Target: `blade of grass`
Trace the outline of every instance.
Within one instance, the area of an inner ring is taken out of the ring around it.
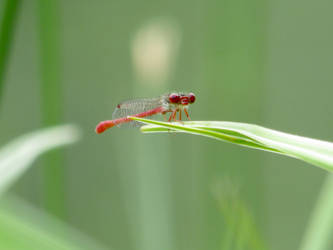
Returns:
[[[19,0],[7,0],[4,4],[4,11],[0,26],[0,99],[1,101],[2,94],[5,75],[6,65],[8,62],[8,58],[10,50],[12,38],[13,36],[18,9],[19,5],[21,1]]]
[[[55,217],[49,214],[47,214],[37,208],[30,205],[25,201],[13,196],[7,195],[1,199],[0,214],[0,235],[1,249],[22,249],[26,250],[33,249],[42,249],[55,250],[66,249],[70,250],[79,249],[93,249],[103,250],[108,249],[96,242],[87,235],[84,235],[69,225],[59,220]]]
[[[6,191],[28,168],[35,159],[46,151],[68,144],[73,143],[79,139],[79,132],[78,128],[72,125],[64,125],[51,128],[43,129],[23,136],[16,139],[0,150],[0,195]]]
[[[219,208],[224,218],[226,225],[224,241],[222,241],[222,249],[245,249],[266,250],[268,249],[256,225],[253,215],[245,202],[241,197],[238,186],[233,183],[229,178],[224,178],[224,179],[216,181],[212,187],[212,193],[217,202],[218,202]]]
[[[61,250],[67,250],[82,249],[79,247],[77,247],[73,244],[51,236],[44,231],[36,229],[36,226],[27,224],[20,218],[18,218],[10,214],[0,210],[0,238],[2,249],[23,249],[27,250],[38,249]]]
[[[318,200],[315,208],[310,219],[309,224],[306,230],[302,240],[300,250],[322,250],[331,249],[328,244],[332,243],[333,219],[333,194],[332,196],[333,188],[333,174],[328,174],[320,192]]]
[[[6,195],[1,199],[0,212],[0,235],[1,249],[22,249],[26,250],[31,249],[46,249],[50,250],[57,249],[95,249],[101,250],[110,249],[103,246],[87,235],[85,235],[66,223],[47,213],[31,205],[26,201],[11,195]]]
[[[333,143],[289,134],[266,128],[257,125],[233,122],[205,121],[194,121],[179,123],[168,123],[159,121],[144,119],[136,117],[132,117],[130,118],[150,125],[141,127],[141,131],[145,133],[175,131],[193,134],[200,135],[244,146],[281,154],[302,160],[329,171],[333,171]]]
[[[41,87],[42,113],[43,125],[49,126],[61,123],[62,119],[62,106],[60,56],[60,38],[59,9],[59,1],[55,0],[46,1],[40,0],[38,2],[39,28],[40,37],[41,73]],[[47,168],[43,169],[44,183],[44,196],[43,200],[46,209],[62,218],[65,218],[65,205],[64,164],[63,153],[60,151],[55,151],[48,155],[44,160],[44,164],[48,166]]]

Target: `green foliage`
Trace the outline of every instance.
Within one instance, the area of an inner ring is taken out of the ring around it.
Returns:
[[[15,21],[16,23],[16,17],[18,12],[18,8],[20,4],[21,0],[7,0],[4,4],[4,10],[3,17],[0,23],[0,97],[1,99],[2,95],[5,73],[6,67],[7,67],[9,54],[12,43],[11,42],[14,31]]]
[[[302,160],[329,171],[333,171],[333,143],[294,135],[285,133],[255,125],[242,123],[230,122],[208,121],[190,121],[182,123],[169,123],[133,117],[131,119],[143,122],[150,125],[141,127],[141,131],[145,133],[166,132],[174,131],[199,135],[233,143],[243,146],[249,147],[281,154]]]
[[[2,249],[91,249],[90,247],[85,248],[84,244],[81,245],[83,237],[79,240],[73,242],[59,235],[59,232],[69,232],[73,237],[73,231],[67,225],[57,222],[48,215],[42,215],[41,211],[37,211],[33,208],[27,206],[24,201],[12,200],[2,196],[15,182],[21,175],[31,167],[34,160],[42,154],[53,149],[76,142],[79,138],[79,130],[76,126],[70,125],[63,125],[36,131],[17,138],[0,150],[0,193],[1,197],[0,218],[0,243]],[[46,228],[41,228],[41,224],[46,224]],[[50,231],[57,229],[57,234]],[[18,208],[22,209],[19,211],[14,211]],[[30,221],[26,219],[30,217]],[[93,249],[101,249],[94,247]]]
[[[216,182],[212,187],[212,193],[217,201],[225,222],[225,232],[221,239],[222,250],[239,249],[264,250],[268,250],[254,220],[253,215],[240,195],[240,189],[229,178],[225,178]]]
[[[38,48],[40,53],[40,61],[39,65],[41,76],[41,82],[40,86],[41,96],[41,105],[42,121],[44,126],[49,126],[62,123],[63,109],[62,77],[61,62],[60,35],[61,31],[60,18],[60,3],[56,0],[45,1],[39,0],[37,9],[40,43]],[[59,150],[47,155],[43,160],[48,167],[43,172],[45,180],[43,191],[44,199],[43,199],[45,208],[54,214],[63,218],[66,216],[65,212],[64,199],[65,189],[63,184],[65,175],[63,166],[64,164],[63,153]]]
[[[0,243],[1,249],[12,250],[17,250],[21,249],[28,250],[42,249],[55,250],[65,250],[92,249],[100,250],[105,248],[91,240],[85,235],[72,228],[68,225],[60,221],[56,218],[50,215],[45,213],[37,208],[30,205],[25,201],[11,195],[7,195],[1,198],[0,213]]]
[[[4,193],[31,165],[36,158],[45,152],[55,148],[76,142],[79,137],[79,131],[77,127],[70,125],[64,125],[51,128],[43,129],[37,131],[23,136],[16,139],[0,150],[0,194]]]
[[[333,174],[328,174],[320,192],[317,202],[311,217],[309,221],[309,224],[306,228],[301,244],[300,250],[322,250],[331,249],[329,244],[332,243],[333,219],[333,194],[332,196],[333,188]]]

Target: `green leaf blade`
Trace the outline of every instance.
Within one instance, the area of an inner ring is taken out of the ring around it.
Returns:
[[[243,123],[233,122],[207,121],[192,121],[180,123],[170,123],[145,119],[134,117],[130,118],[151,125],[147,125],[140,128],[143,133],[157,133],[173,131],[199,135],[244,146],[276,153],[299,159],[329,171],[333,171],[333,143],[286,133],[266,128],[256,125]]]
[[[73,125],[61,125],[43,129],[27,134],[15,139],[0,150],[0,196],[12,185],[14,181],[20,177],[28,168],[35,159],[42,154],[50,150],[76,142],[80,137],[80,132],[79,128]]]

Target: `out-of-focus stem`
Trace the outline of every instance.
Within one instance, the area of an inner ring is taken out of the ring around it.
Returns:
[[[2,95],[5,76],[5,73],[8,62],[8,58],[10,50],[12,38],[13,36],[18,10],[19,5],[21,1],[19,0],[7,0],[4,4],[4,10],[3,17],[0,24],[0,99]]]
[[[60,123],[62,119],[62,103],[60,55],[60,35],[59,12],[59,1],[55,0],[43,1],[45,0],[39,0],[38,3],[39,28],[40,48],[40,55],[41,83],[42,121],[44,126],[54,125]],[[63,154],[58,150],[47,155],[44,162],[43,177],[44,175],[44,194],[43,201],[46,209],[60,217],[65,217],[65,211],[64,204],[65,196],[64,177]]]
[[[333,174],[328,174],[319,195],[318,200],[311,217],[308,225],[302,240],[300,250],[322,250],[329,249],[330,244],[332,244],[333,218],[333,194],[332,196],[333,188]]]

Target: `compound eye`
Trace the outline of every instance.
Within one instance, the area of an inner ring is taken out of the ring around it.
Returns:
[[[180,99],[180,96],[178,94],[174,93],[169,95],[169,99],[171,103],[179,103]]]
[[[189,98],[186,96],[182,96],[184,97],[181,97],[180,103],[183,105],[188,105],[189,103]]]
[[[194,103],[196,99],[195,95],[193,93],[189,93],[188,95],[189,101],[190,103]]]

